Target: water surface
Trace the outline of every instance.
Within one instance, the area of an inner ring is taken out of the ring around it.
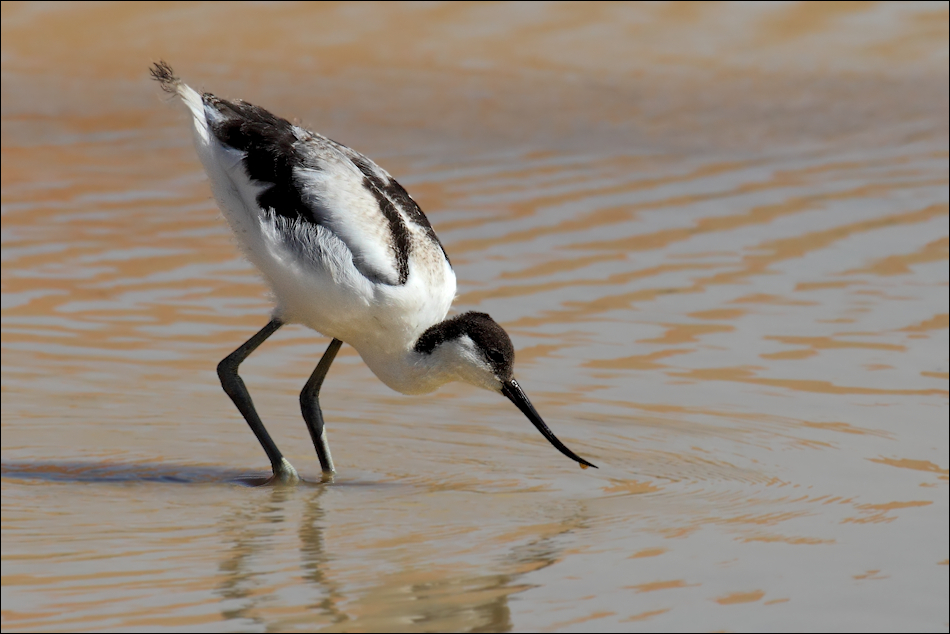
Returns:
[[[4,630],[543,630],[946,630],[948,626],[948,16],[946,4],[257,5],[4,5],[2,32],[2,622]],[[275,440],[308,482],[293,489],[248,486],[268,471],[266,457],[216,381],[215,364],[267,321],[271,304],[257,275],[236,251],[190,143],[186,114],[147,79],[147,66],[163,57],[194,86],[251,101],[306,124],[373,157],[410,189],[439,233],[460,278],[455,310],[487,311],[510,331],[517,350],[517,376],[555,433],[601,469],[582,470],[555,451],[505,399],[458,384],[423,398],[389,392],[345,346],[326,381],[322,400],[339,475],[333,485],[319,485],[319,469],[296,398],[328,340],[300,327],[284,328],[242,366],[242,373]]]

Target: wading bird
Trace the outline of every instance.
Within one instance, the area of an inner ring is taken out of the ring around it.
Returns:
[[[191,112],[196,150],[209,177],[213,193],[245,256],[257,267],[277,301],[269,323],[218,364],[217,371],[223,387],[264,447],[277,482],[296,483],[300,477],[269,436],[237,371],[240,364],[285,323],[300,323],[333,339],[299,396],[301,408],[325,476],[335,472],[318,398],[324,378],[343,342],[353,346],[375,375],[389,387],[404,394],[426,394],[451,381],[462,381],[507,396],[560,452],[584,466],[595,466],[570,451],[548,428],[513,376],[514,349],[507,333],[486,313],[469,312],[445,319],[456,292],[456,276],[443,247],[422,210],[399,183],[366,156],[246,102],[225,100],[208,93],[200,94],[180,80],[165,61],[153,65],[150,72],[166,92],[179,96]]]

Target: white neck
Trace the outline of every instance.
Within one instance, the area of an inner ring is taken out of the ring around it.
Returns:
[[[382,382],[392,389],[404,394],[423,394],[432,392],[448,382],[460,381],[495,391],[500,390],[500,383],[495,378],[492,370],[475,349],[473,342],[466,335],[459,339],[444,342],[428,354],[420,353],[412,349],[400,351],[385,351],[375,348],[357,349],[366,364]]]

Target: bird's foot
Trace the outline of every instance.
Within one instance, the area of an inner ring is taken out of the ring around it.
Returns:
[[[282,485],[294,485],[299,484],[300,478],[295,468],[289,462],[286,458],[281,458],[281,462],[273,467],[273,476],[270,480],[269,484]]]

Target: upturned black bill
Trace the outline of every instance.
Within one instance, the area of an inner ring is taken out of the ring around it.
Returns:
[[[515,378],[503,383],[502,393],[519,408],[552,445],[558,449],[561,453],[583,465],[598,468],[593,464],[578,456],[568,448],[552,433],[533,406]]]

